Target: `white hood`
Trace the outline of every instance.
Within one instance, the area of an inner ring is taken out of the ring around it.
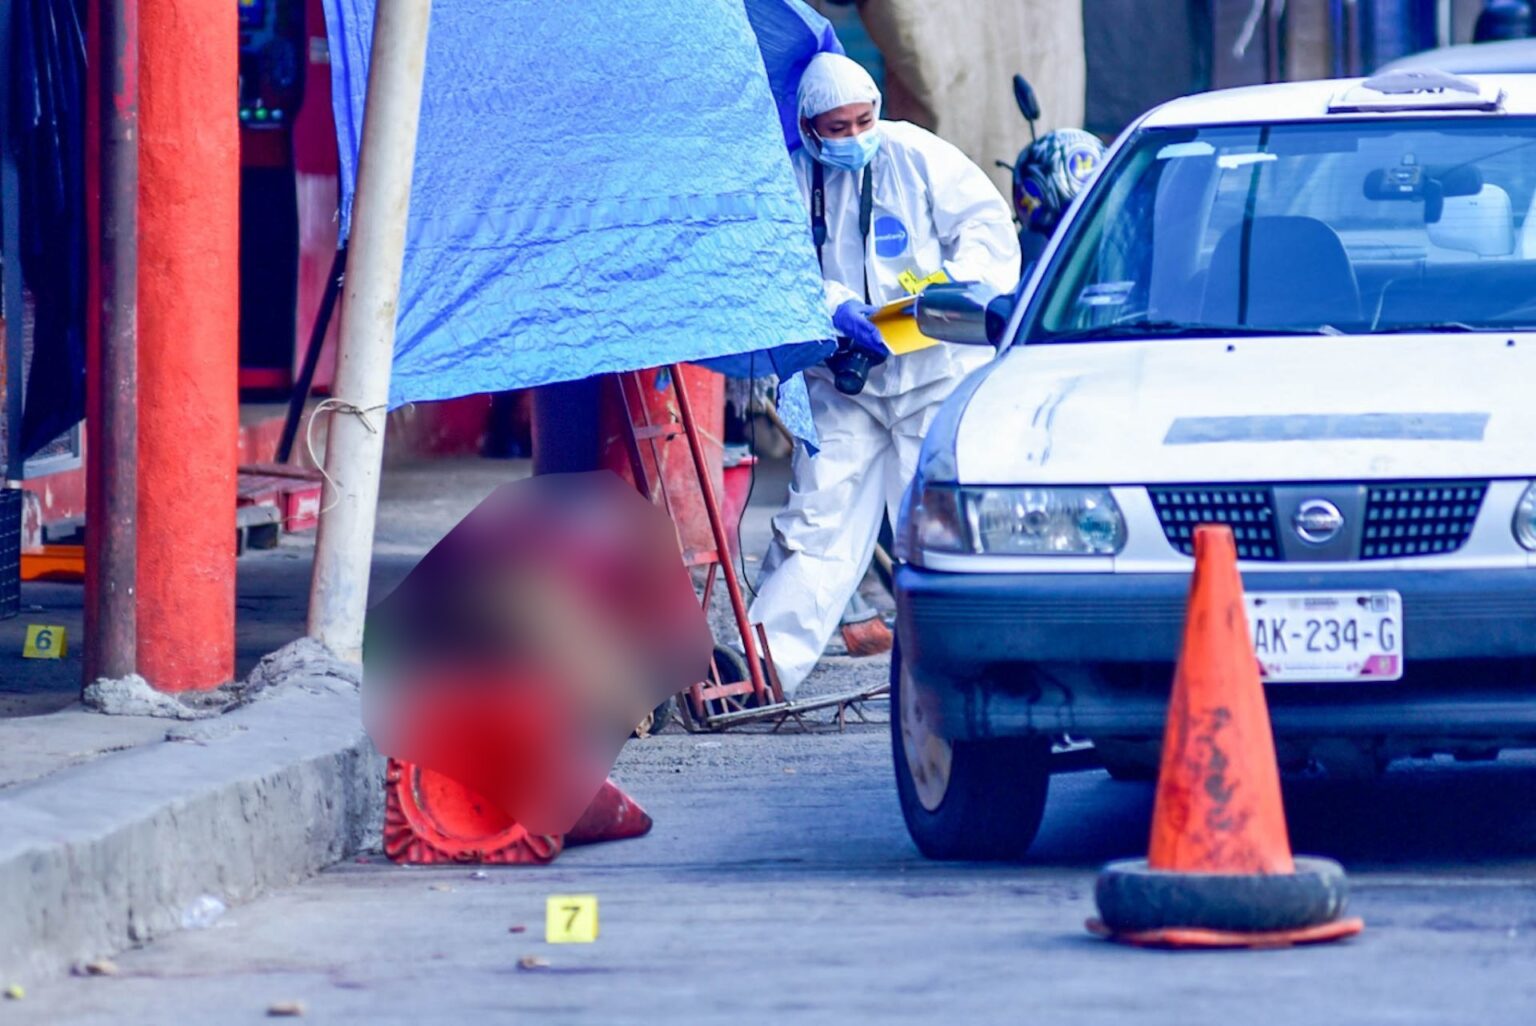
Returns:
[[[962,417],[955,446],[959,481],[968,484],[1081,484],[1200,483],[1536,476],[1536,335],[1461,335],[1152,341],[1018,346],[1010,350],[975,392]]]
[[[820,142],[814,135],[806,131],[803,122],[847,104],[858,103],[872,103],[875,108],[875,119],[879,120],[882,103],[881,94],[873,79],[863,67],[841,54],[821,51],[811,59],[802,75],[797,91],[798,122],[801,141],[812,158],[820,159]]]

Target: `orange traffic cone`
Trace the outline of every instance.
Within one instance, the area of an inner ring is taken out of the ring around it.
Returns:
[[[567,844],[587,844],[643,836],[653,824],[649,815],[610,780],[606,782],[571,832],[563,836],[534,834],[459,781],[408,761],[390,759],[387,765],[384,851],[392,861],[415,864],[545,864],[556,858]]]
[[[649,832],[653,824],[650,815],[610,779],[604,785],[577,823],[565,836],[565,843],[573,846],[627,839],[642,836]]]
[[[1362,920],[1341,918],[1348,894],[1343,868],[1327,858],[1292,858],[1271,728],[1257,661],[1248,631],[1233,534],[1226,526],[1199,526],[1195,533],[1195,566],[1181,650],[1168,711],[1148,859],[1110,863],[1095,887],[1100,918],[1088,922],[1089,931],[1126,943],[1163,947],[1275,947],[1334,940],[1362,931]]]
[[[385,793],[386,801],[383,840],[384,852],[392,861],[413,864],[470,863],[477,864],[541,864],[550,862],[563,850],[563,837],[530,834],[526,828],[454,778],[407,761],[390,759],[387,764]]]

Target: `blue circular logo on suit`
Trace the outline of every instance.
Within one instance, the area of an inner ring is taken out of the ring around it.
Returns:
[[[907,229],[903,222],[892,216],[881,216],[876,219],[873,225],[876,255],[883,258],[891,258],[898,257],[907,250],[909,238]]]

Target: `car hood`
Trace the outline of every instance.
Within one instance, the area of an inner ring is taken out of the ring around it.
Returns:
[[[1460,334],[1218,340],[1192,339],[1030,345],[1011,348],[977,388],[964,411],[956,436],[956,466],[961,483],[1132,484],[1536,476],[1536,335]]]

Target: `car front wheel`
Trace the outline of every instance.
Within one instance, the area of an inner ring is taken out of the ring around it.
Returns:
[[[1033,841],[1041,824],[1049,781],[1049,741],[1045,738],[1009,738],[980,741],[948,741],[934,730],[936,714],[906,673],[899,649],[893,652],[891,674],[891,727],[893,760],[899,798],[908,832],[924,856],[938,860],[1009,861],[1021,859]]]

